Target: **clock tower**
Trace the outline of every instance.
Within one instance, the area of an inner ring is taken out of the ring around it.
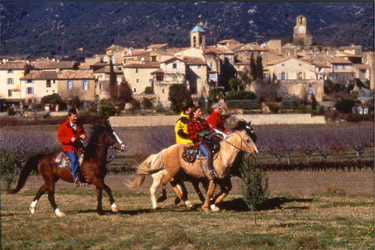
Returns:
[[[302,15],[301,15],[296,18],[296,25],[294,28],[293,40],[293,44],[298,45],[306,46],[310,46],[312,42],[312,36],[308,34],[307,35],[307,31],[306,18]]]

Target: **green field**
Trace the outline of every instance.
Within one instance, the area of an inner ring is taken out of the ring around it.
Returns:
[[[96,199],[94,186],[75,188],[69,183],[57,182],[56,199],[60,209],[67,214],[62,218],[55,217],[46,195],[41,198],[36,208],[36,215],[30,216],[28,209],[31,201],[42,181],[40,177],[31,176],[23,190],[19,194],[11,195],[1,192],[1,249],[221,249],[374,249],[374,217],[372,189],[373,185],[373,173],[369,171],[346,172],[335,171],[323,173],[301,172],[296,171],[292,173],[279,172],[268,173],[271,194],[263,209],[258,212],[248,211],[240,192],[241,179],[233,179],[233,190],[224,202],[219,213],[205,214],[200,208],[200,202],[189,184],[187,184],[194,209],[190,210],[180,204],[176,206],[174,202],[175,196],[168,187],[169,199],[161,204],[161,209],[152,211],[149,194],[150,178],[137,190],[128,190],[123,183],[132,176],[124,175],[109,175],[106,179],[107,184],[113,189],[115,199],[120,211],[116,214],[111,213],[106,194],[102,197],[106,215],[101,216],[96,213]]]

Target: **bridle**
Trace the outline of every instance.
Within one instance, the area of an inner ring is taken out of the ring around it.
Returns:
[[[245,144],[248,148],[251,153],[252,153],[252,151],[250,147],[247,143],[244,142],[244,139],[242,139],[246,136],[248,137],[255,147],[255,144],[251,138],[250,136],[246,135],[242,137],[239,133],[233,133],[239,136],[241,140],[241,144],[240,147],[238,147],[235,145],[231,143],[226,140],[223,141],[226,143],[227,143],[235,148],[240,151],[243,151],[241,150],[242,146],[242,143],[245,143]]]

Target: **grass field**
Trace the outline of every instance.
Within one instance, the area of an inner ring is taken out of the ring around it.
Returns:
[[[12,196],[1,191],[1,249],[374,249],[373,175],[372,171],[341,172],[343,171],[309,172],[290,171],[292,172],[268,172],[270,197],[261,211],[257,212],[248,211],[242,199],[240,190],[241,180],[233,177],[233,190],[224,202],[219,213],[205,214],[200,208],[200,203],[190,184],[186,184],[195,209],[189,210],[185,206],[173,204],[175,196],[168,186],[169,198],[161,204],[161,209],[155,211],[151,209],[151,203],[148,189],[151,182],[150,177],[138,190],[128,190],[123,183],[132,177],[128,175],[108,175],[105,182],[112,188],[120,212],[116,214],[111,213],[107,195],[103,196],[105,215],[101,216],[96,214],[96,200],[95,189],[92,185],[76,188],[71,183],[57,182],[56,199],[60,209],[68,215],[58,219],[53,212],[46,195],[41,198],[36,208],[36,215],[30,216],[28,209],[33,197],[42,183],[41,177],[31,176],[21,192]]]

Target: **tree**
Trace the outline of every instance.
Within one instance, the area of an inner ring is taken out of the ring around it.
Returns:
[[[133,95],[133,93],[128,83],[124,77],[123,77],[119,88],[119,92],[117,98],[117,113],[120,113],[125,107],[126,103],[131,103],[133,99],[132,93]]]
[[[314,94],[311,94],[311,107],[312,111],[316,111],[317,107],[317,101]]]
[[[262,59],[261,55],[259,55],[257,56],[256,65],[256,78],[261,80],[262,83],[263,80],[263,68]]]
[[[110,69],[109,82],[109,93],[112,100],[112,102],[114,105],[117,101],[118,89],[116,73],[114,71],[114,67],[111,59],[110,61],[110,66],[109,64]]]
[[[231,89],[231,90],[235,91],[238,90],[239,84],[239,82],[237,78],[231,78],[228,83],[228,84]]]
[[[174,112],[178,113],[182,111],[184,105],[185,105],[192,102],[190,93],[187,89],[185,84],[172,84],[169,88],[169,94],[168,99],[171,103],[171,107]]]
[[[256,71],[257,73],[256,65],[254,60],[254,56],[252,52],[251,54],[250,65],[250,69],[251,79],[256,80]]]
[[[221,86],[223,86],[225,91],[229,91],[230,89],[230,87],[228,83],[231,78],[235,77],[235,74],[236,72],[233,66],[229,61],[229,60],[226,56],[224,59],[224,62],[221,63],[221,68],[220,81],[219,81]]]

